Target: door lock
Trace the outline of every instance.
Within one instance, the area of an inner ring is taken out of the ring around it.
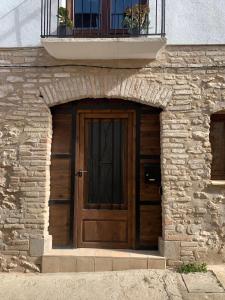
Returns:
[[[80,170],[74,174],[76,175],[74,176],[82,177],[83,175],[83,173],[87,173],[89,171],[85,170]]]

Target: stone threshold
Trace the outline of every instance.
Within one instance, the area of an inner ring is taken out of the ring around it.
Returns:
[[[53,249],[45,253],[42,258],[42,273],[69,272],[87,272],[110,271],[116,271],[136,269],[166,269],[166,260],[164,257],[160,256],[158,252],[154,251],[121,250],[102,249],[82,248],[76,249]]]

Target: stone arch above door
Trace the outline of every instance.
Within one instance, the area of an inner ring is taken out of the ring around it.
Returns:
[[[84,75],[55,81],[50,84],[40,87],[40,93],[46,105],[49,107],[75,100],[87,98],[117,98],[125,100],[130,100],[149,105],[165,109],[172,98],[172,90],[168,87],[152,81],[143,78],[127,77],[117,76],[108,74],[106,75]]]
[[[117,99],[134,101],[140,103],[159,108],[166,109],[172,98],[172,89],[168,86],[159,83],[155,81],[143,78],[138,78],[137,75],[128,76],[127,74],[119,75],[104,71],[101,73],[93,74],[89,74],[85,72],[81,72],[75,75],[68,73],[66,73],[68,77],[59,78],[59,73],[58,78],[52,79],[52,81],[44,84],[39,88],[40,96],[39,100],[47,107],[51,107],[76,100],[80,100],[90,98],[94,99],[99,98]],[[45,183],[47,189],[49,192],[50,183],[50,175],[48,170]],[[46,248],[51,249],[51,244],[47,242],[51,240],[51,236],[47,236],[44,245],[46,244]],[[47,161],[50,161],[50,150],[51,140],[48,141]],[[48,220],[48,209],[44,220]],[[49,193],[46,196],[46,200],[49,201]],[[49,129],[52,128],[51,122],[49,122]],[[46,221],[46,226],[49,224]]]

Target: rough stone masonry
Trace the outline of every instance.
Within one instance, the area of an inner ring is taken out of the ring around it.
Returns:
[[[168,265],[176,265],[182,262],[203,261],[214,263],[223,261],[225,254],[225,185],[214,185],[210,179],[211,161],[211,146],[209,141],[210,115],[225,108],[225,46],[168,46],[160,54],[156,61],[109,61],[93,62],[58,61],[49,56],[43,48],[0,49],[0,255],[0,271],[39,271],[42,252],[49,247],[51,238],[48,233],[50,174],[49,170],[52,132],[50,106],[88,97],[120,98],[126,100],[131,100],[163,108],[161,115],[161,163],[163,192],[162,207],[163,231],[159,244],[161,253],[167,258]]]

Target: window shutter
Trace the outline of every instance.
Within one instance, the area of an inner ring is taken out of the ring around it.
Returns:
[[[211,175],[211,179],[216,180],[225,180],[225,114],[214,114],[216,115],[212,115],[211,119],[210,138],[212,153],[212,158]]]

